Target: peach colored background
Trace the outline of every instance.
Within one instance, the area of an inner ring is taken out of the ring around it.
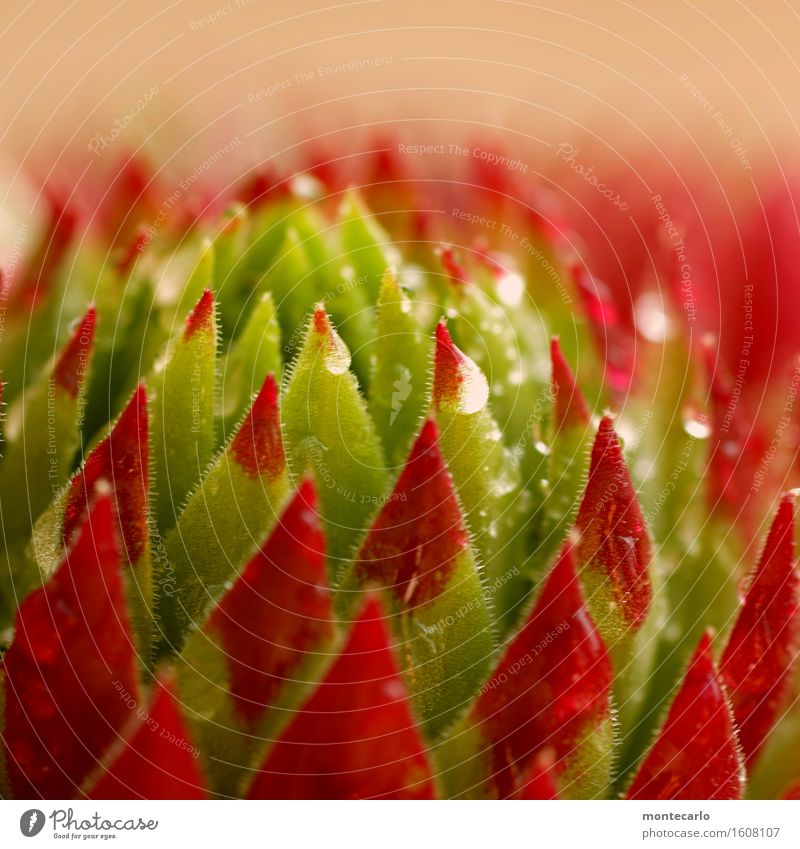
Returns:
[[[106,134],[133,109],[143,93],[158,85],[158,93],[102,155],[143,144],[178,177],[233,137],[242,137],[241,151],[253,162],[274,156],[291,159],[291,146],[351,126],[397,122],[424,138],[464,139],[490,128],[501,133],[509,146],[528,136],[528,146],[583,138],[587,127],[615,157],[634,146],[693,148],[697,140],[716,153],[716,168],[737,168],[739,164],[729,139],[737,138],[756,169],[797,143],[800,96],[800,3],[775,0],[707,0],[700,2],[553,0],[444,3],[433,0],[363,0],[326,6],[314,1],[224,0],[41,1],[6,5],[0,29],[0,148],[27,162],[52,161],[68,150],[71,170],[98,158],[86,148],[94,133]],[[382,65],[321,75],[318,67],[377,58]],[[218,167],[241,167],[240,156]],[[264,96],[265,88],[283,84],[283,88]],[[293,76],[302,72],[313,77],[302,82]],[[200,20],[216,13],[217,21]]]

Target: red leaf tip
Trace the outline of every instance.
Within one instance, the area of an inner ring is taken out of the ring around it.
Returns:
[[[459,556],[468,544],[468,535],[447,469],[438,444],[438,430],[433,420],[429,418],[423,426],[391,495],[379,513],[356,559],[358,571],[363,582],[377,581],[381,586],[389,589],[403,605],[415,606],[436,598],[445,588]]]
[[[436,346],[434,364],[434,384],[433,388],[434,404],[437,409],[454,408],[459,412],[469,414],[477,412],[484,407],[488,399],[489,387],[485,377],[478,366],[456,346],[447,328],[446,321],[443,317],[436,326]]]
[[[29,594],[17,610],[14,641],[2,661],[8,685],[4,713],[9,783],[16,798],[73,798],[78,787],[129,720],[132,710],[122,691],[136,699],[137,681],[134,650],[130,638],[111,501],[107,496],[94,500],[73,544],[49,581]]]
[[[53,369],[53,378],[57,386],[65,390],[71,398],[76,398],[84,382],[86,376],[96,323],[96,308],[92,305],[88,309],[80,323],[76,326],[70,338],[61,353]]]
[[[128,562],[135,565],[144,551],[148,539],[147,514],[148,460],[148,421],[146,388],[140,383],[109,435],[99,443],[88,456],[82,469],[71,481],[64,512],[63,539],[68,543],[83,517],[100,481],[107,481],[114,489],[118,519]]]
[[[213,331],[214,327],[214,295],[212,289],[205,289],[198,302],[193,308],[189,314],[185,323],[183,337],[186,342],[199,332],[209,333]]]
[[[748,767],[752,765],[779,715],[789,682],[789,673],[800,646],[800,624],[797,619],[800,602],[800,587],[794,553],[794,492],[789,492],[782,497],[757,566],[751,578],[740,610],[722,655],[721,674],[727,687],[739,731],[739,737]]]
[[[670,708],[664,725],[656,741],[641,766],[627,794],[631,799],[739,799],[743,791],[743,779],[735,730],[721,679],[713,663],[711,631],[705,631],[691,660],[680,688]]]
[[[374,596],[370,596],[349,632],[345,645],[318,686],[270,750],[250,789],[249,798],[275,799],[320,798],[336,799],[379,798],[429,799],[435,794],[427,753],[412,713],[382,607]]]
[[[589,476],[576,522],[579,533],[578,556],[582,566],[601,571],[610,582],[613,594],[621,609],[623,618],[634,630],[639,628],[646,617],[652,594],[648,569],[651,558],[651,548],[647,528],[611,417],[606,415],[601,420],[592,450]]]
[[[443,268],[447,274],[452,283],[465,284],[469,282],[468,274],[462,264],[457,259],[453,247],[449,245],[443,245],[440,250],[440,258]]]
[[[555,756],[553,750],[549,748],[544,750],[536,757],[527,773],[519,780],[518,787],[512,798],[519,800],[558,800],[559,796],[554,777],[556,766]]]
[[[565,544],[528,619],[510,643],[472,710],[471,718],[479,726],[482,736],[491,746],[491,771],[500,797],[511,795],[536,754],[552,746],[556,756],[555,773],[563,772],[579,741],[597,730],[610,717],[609,700],[612,682],[611,662],[605,646],[589,613],[578,581],[571,547]],[[546,652],[539,651],[544,642],[548,647]]]
[[[279,393],[274,374],[268,374],[245,419],[233,439],[230,450],[236,463],[250,478],[257,478],[263,475],[274,478],[281,474],[285,467],[285,460],[279,415],[278,401]]]
[[[313,313],[313,322],[314,332],[322,336],[328,335],[332,329],[330,320],[323,304],[319,304],[315,305]]]
[[[552,386],[554,397],[554,425],[556,432],[565,426],[586,426],[590,420],[589,409],[583,396],[579,389],[574,375],[562,352],[558,337],[553,337],[551,342]]]
[[[142,224],[138,228],[126,247],[121,250],[116,260],[116,268],[117,272],[120,276],[124,276],[130,273],[136,264],[140,255],[144,253],[152,238],[152,232],[147,225]]]
[[[145,798],[150,800],[189,799],[202,799],[206,797],[205,783],[187,725],[182,715],[176,691],[173,674],[161,672],[157,680],[148,704],[137,709],[137,723],[114,758],[106,764],[87,793],[88,798],[98,800],[133,800]]]
[[[237,713],[250,728],[256,729],[264,713],[308,656],[325,648],[334,635],[332,601],[326,578],[325,542],[316,510],[316,496],[313,483],[306,478],[282,513],[280,520],[258,552],[249,561],[236,582],[211,615],[208,625],[220,635],[230,672],[230,692]]]

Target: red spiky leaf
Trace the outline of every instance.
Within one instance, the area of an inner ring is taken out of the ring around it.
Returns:
[[[268,374],[246,418],[237,432],[230,446],[231,453],[238,466],[251,478],[257,479],[264,474],[276,479],[283,471],[286,463],[283,445],[278,406],[278,388],[273,374]]]
[[[572,550],[566,545],[549,576],[528,620],[509,645],[474,707],[470,718],[481,727],[481,735],[491,746],[491,770],[500,798],[512,795],[539,752],[550,746],[556,757],[556,773],[565,769],[580,739],[608,719],[612,674],[609,656],[586,607],[576,575]]]
[[[794,554],[794,495],[790,493],[783,497],[774,519],[759,562],[747,589],[742,606],[723,652],[720,671],[730,697],[747,766],[751,766],[776,720],[789,682],[789,672],[800,647],[798,628],[799,583]]]
[[[196,305],[193,307],[186,319],[183,332],[183,337],[184,341],[188,341],[198,332],[212,333],[214,321],[214,295],[211,289],[206,288]]]
[[[152,234],[149,227],[143,224],[138,227],[133,236],[125,246],[119,251],[115,261],[117,273],[122,277],[126,276],[134,269],[139,258],[145,251],[152,238]]]
[[[621,395],[629,389],[634,368],[634,347],[628,322],[615,305],[614,295],[605,283],[590,273],[583,264],[576,262],[569,267],[571,274],[597,344],[603,354],[606,369],[604,376],[607,384],[612,390]],[[560,233],[558,239],[564,238]]]
[[[443,245],[440,251],[440,258],[442,266],[451,281],[454,283],[463,285],[469,283],[469,277],[465,269],[456,257],[452,246],[448,245]]]
[[[436,342],[434,368],[433,398],[436,409],[442,409],[452,406],[457,406],[463,394],[469,390],[469,383],[465,385],[465,381],[471,380],[475,366],[455,344],[448,330],[444,318],[436,326]]]
[[[563,427],[577,426],[584,427],[590,422],[590,414],[588,406],[578,386],[574,375],[561,350],[558,338],[553,338],[551,342],[552,386],[555,398],[553,411],[554,417],[553,426],[556,433]]]
[[[95,494],[98,481],[104,480],[112,485],[125,559],[131,564],[136,564],[144,552],[148,537],[147,514],[148,468],[148,423],[146,390],[140,383],[109,435],[98,444],[89,455],[81,471],[71,481],[64,509],[63,540],[68,545],[75,530],[81,522]]]
[[[61,353],[53,369],[53,377],[55,384],[66,391],[71,398],[76,398],[86,377],[88,362],[93,340],[96,321],[96,309],[90,305],[81,322],[76,327]]]
[[[560,798],[554,779],[555,760],[552,750],[545,750],[534,758],[528,771],[522,778],[517,789],[512,798],[519,800],[555,800]]]
[[[362,584],[376,583],[391,590],[402,603],[415,606],[429,601],[439,595],[447,585],[459,555],[467,547],[469,540],[450,476],[439,448],[437,427],[433,420],[429,419],[424,424],[392,493],[374,522],[356,560],[356,567]]]
[[[249,797],[262,799],[357,798],[433,798],[434,790],[424,746],[410,709],[381,608],[375,599],[370,599],[352,628],[345,646],[325,677],[270,752],[251,786]]]
[[[711,438],[709,446],[709,464],[707,478],[707,497],[710,508],[726,507],[737,516],[745,496],[744,483],[739,480],[742,469],[742,457],[746,449],[748,425],[743,422],[741,412],[737,415],[737,401],[734,397],[734,385],[724,366],[718,361],[716,345],[711,339],[705,339],[702,350],[709,382],[709,407],[711,426]],[[749,487],[751,483],[748,479],[745,486]]]
[[[460,383],[459,367],[462,361],[462,354],[454,344],[444,321],[437,323],[436,331],[435,372],[434,399],[438,406],[443,400],[451,399],[457,394]]]
[[[592,450],[589,477],[576,521],[576,526],[580,534],[577,554],[580,565],[599,572],[609,582],[611,591],[626,625],[634,630],[639,628],[646,617],[652,594],[648,568],[651,558],[651,546],[644,518],[624,458],[621,447],[610,418],[606,415],[601,421]]]
[[[166,205],[161,202],[168,192],[165,185],[161,186],[158,171],[139,154],[127,150],[114,163],[109,183],[104,186],[98,210],[92,219],[107,240],[117,246],[127,244],[142,226],[150,227],[157,215],[161,228],[167,227],[172,218],[164,219],[164,211],[177,212],[182,205]],[[182,200],[186,195],[182,193],[178,197]]]
[[[291,188],[289,179],[281,174],[271,165],[262,166],[238,187],[237,196],[240,201],[254,211],[271,201],[275,201],[291,197]]]
[[[664,726],[637,773],[627,794],[627,798],[657,800],[740,799],[743,791],[743,773],[732,715],[721,678],[713,662],[710,633],[706,633],[702,638],[688,668],[680,688],[670,707]]]
[[[124,601],[124,592],[110,498],[99,499],[80,528],[75,543],[50,581],[30,594],[20,606],[16,620],[15,638],[4,659],[6,682],[5,730],[6,760],[11,788],[16,798],[70,798],[130,717],[132,708],[120,694],[123,690],[137,698],[135,659]]]
[[[311,480],[305,480],[285,510],[278,524],[258,553],[249,561],[238,580],[211,615],[207,626],[218,634],[229,665],[230,691],[238,714],[248,726],[255,727],[268,705],[272,704],[286,681],[308,653],[333,637],[332,605],[326,577],[325,544],[316,509],[316,494]]]
[[[103,770],[86,794],[88,798],[99,800],[137,800],[206,799],[204,778],[199,765],[198,752],[193,744],[176,699],[171,678],[163,677],[158,679],[149,705],[138,707],[136,725],[113,759]]]
[[[788,800],[800,800],[800,780],[791,785],[781,794],[781,799]]]
[[[42,302],[49,293],[59,268],[73,240],[78,224],[78,217],[75,211],[67,205],[66,200],[55,193],[51,193],[48,198],[50,206],[48,222],[36,250],[31,255],[14,287],[14,305],[31,308]]]

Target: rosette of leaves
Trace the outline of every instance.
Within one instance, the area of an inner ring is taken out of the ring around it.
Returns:
[[[793,694],[798,637],[793,494],[782,496],[759,555],[746,533],[726,547],[714,542],[725,519],[711,514],[702,493],[715,486],[715,462],[700,442],[673,489],[692,515],[670,503],[656,515],[631,472],[645,461],[652,480],[670,480],[683,423],[673,414],[686,400],[669,374],[662,408],[650,413],[660,437],[622,445],[631,414],[606,410],[620,399],[601,388],[602,360],[593,348],[592,317],[550,292],[528,298],[519,268],[479,253],[417,250],[412,265],[355,195],[345,194],[336,213],[284,192],[233,208],[220,222],[134,240],[111,265],[103,241],[90,237],[73,249],[56,220],[14,285],[0,355],[7,369],[0,502],[2,513],[2,796],[25,798],[559,798],[735,799],[799,777],[780,772],[780,747],[800,740]],[[576,285],[562,266],[556,288]]]

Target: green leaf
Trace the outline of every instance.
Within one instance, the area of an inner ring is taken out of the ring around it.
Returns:
[[[589,475],[575,523],[577,539],[576,549],[583,591],[593,618],[612,658],[615,673],[614,692],[623,739],[627,738],[640,713],[646,693],[641,683],[651,677],[658,637],[664,623],[661,607],[663,595],[660,576],[652,563],[652,546],[648,529],[621,447],[609,416],[603,416],[592,447]]]
[[[318,304],[309,323],[304,344],[296,363],[287,388],[283,405],[284,431],[288,457],[293,476],[298,480],[308,469],[312,472],[317,485],[328,544],[329,571],[332,585],[341,569],[352,556],[359,540],[367,530],[370,518],[376,511],[386,487],[385,465],[379,440],[354,376],[349,372],[350,356],[347,347],[333,327],[323,307]]]
[[[199,247],[192,247],[191,257],[197,257],[191,265],[185,285],[178,294],[168,330],[171,334],[173,322],[181,320],[197,303],[207,289],[213,289],[216,274],[215,265],[215,250],[213,241],[206,237],[201,240]]]
[[[252,397],[269,373],[280,375],[282,370],[282,359],[280,345],[280,328],[273,298],[268,291],[260,296],[239,336],[234,342],[222,365],[222,404],[223,434],[227,434],[244,413]]]
[[[122,546],[121,551],[127,603],[140,657],[145,660],[149,656],[152,627],[153,585],[149,534],[148,479],[149,466],[147,397],[144,386],[140,384],[107,435],[92,449],[79,469],[36,522],[33,533],[30,555],[38,565],[40,572],[39,581],[46,581],[53,575],[94,498],[111,488],[115,517]]]
[[[6,766],[5,745],[0,745],[0,800],[10,799]],[[3,738],[5,723],[5,692],[6,688],[4,667],[0,664],[0,738]]]
[[[24,555],[35,522],[67,480],[79,442],[79,432],[92,353],[96,316],[95,308],[90,307],[58,355],[49,371],[38,383],[25,389],[9,410],[9,430],[17,429],[10,434],[0,469],[0,490],[5,496],[0,503],[4,543],[0,560],[0,595],[5,609],[0,618],[7,621],[16,604],[39,579],[36,570]]]
[[[292,215],[292,224],[299,232],[303,247],[314,270],[317,293],[312,300],[320,300],[337,326],[338,331],[351,352],[352,368],[364,388],[368,386],[372,371],[370,347],[375,335],[374,308],[375,298],[368,287],[372,279],[369,272],[359,270],[360,266],[346,254],[347,248],[341,244],[340,231],[328,227],[313,207],[307,206]],[[374,280],[375,296],[380,283],[381,275]]]
[[[433,394],[435,415],[440,434],[441,449],[453,478],[473,539],[473,543],[486,570],[486,587],[494,596],[496,614],[499,619],[514,615],[519,587],[526,581],[519,568],[520,561],[508,555],[507,544],[516,536],[524,503],[520,498],[518,472],[501,439],[501,433],[488,408],[489,388],[485,377],[476,364],[455,346],[443,320],[437,327]]]
[[[223,795],[241,796],[255,764],[261,760],[270,740],[275,738],[324,671],[336,643],[330,591],[327,586],[323,537],[315,510],[316,498],[311,481],[305,481],[287,506],[278,525],[241,572],[236,582],[212,609],[202,626],[191,634],[177,663],[181,699],[204,757],[205,770],[212,789]]]
[[[158,615],[161,634],[160,653],[179,652],[190,625],[202,621],[209,604],[217,599],[276,521],[288,489],[288,484],[278,411],[278,389],[271,374],[266,379],[247,416],[229,444],[213,463],[200,485],[191,496],[175,527],[163,541],[159,537],[152,541],[158,576]]]
[[[164,312],[150,275],[139,273],[139,267],[130,277],[123,280],[107,268],[96,273],[92,267],[81,271],[93,282],[97,319],[91,385],[89,389],[83,431],[87,442],[95,437],[118,415],[143,375],[149,372],[168,337],[170,331],[164,327]],[[99,280],[89,274],[99,273]]]
[[[429,377],[432,349],[431,340],[424,335],[414,314],[412,302],[402,290],[393,271],[388,271],[384,277],[378,302],[378,325],[374,351],[374,370],[369,393],[369,408],[391,469],[398,467],[405,462],[411,443],[419,428],[420,422],[429,404]]]
[[[6,402],[10,402],[35,378],[54,351],[54,339],[64,325],[64,315],[73,314],[65,302],[70,289],[65,272],[67,256],[76,257],[72,249],[77,221],[75,213],[65,202],[65,198],[52,198],[48,199],[49,212],[48,221],[26,258],[17,269],[12,288],[0,271],[0,286],[4,294],[3,331],[0,335],[0,360],[7,385],[5,393]],[[78,310],[91,298],[81,295]]]
[[[361,588],[377,585],[383,589],[404,668],[408,689],[424,735],[435,740],[467,706],[488,674],[494,642],[488,598],[483,588],[462,512],[439,446],[439,436],[435,422],[430,418],[424,425],[391,495],[387,498],[343,582],[340,605],[351,616]]]
[[[552,374],[550,388],[551,405],[548,444],[543,448],[533,443],[528,449],[533,452],[545,450],[543,461],[544,478],[535,482],[540,488],[539,496],[536,500],[536,530],[531,543],[531,557],[528,564],[534,578],[538,578],[546,572],[563,543],[574,522],[588,473],[590,448],[595,432],[588,407],[560,347],[558,339],[554,338],[551,345]]]
[[[450,254],[451,249],[445,248],[441,257],[450,274],[450,284],[445,292],[448,306],[448,327],[456,344],[475,362],[488,379],[492,412],[504,436],[506,445],[517,455],[523,455],[520,450],[530,439],[533,420],[547,397],[548,375],[548,358],[542,318],[533,307],[525,292],[524,282],[520,275],[510,271],[500,276],[486,274],[475,268],[475,283],[467,277],[467,273]]]
[[[245,255],[242,259],[245,273],[257,281],[270,267],[282,245],[290,215],[297,202],[289,197],[286,200],[264,205],[260,208],[251,206],[247,208],[251,218],[251,238]]]
[[[238,203],[231,206],[224,214],[213,243],[214,259],[215,291],[219,303],[223,337],[228,340],[233,335],[234,329],[239,321],[242,303],[246,300],[254,281],[248,276],[242,259],[246,252],[250,234],[250,223],[247,209]]]
[[[303,334],[310,305],[318,299],[320,292],[313,266],[302,243],[300,234],[295,227],[288,226],[282,247],[277,258],[265,277],[263,286],[271,295],[276,306],[281,329],[284,359],[288,362],[294,358],[302,343]]]
[[[490,679],[484,684],[474,705],[435,751],[446,796],[473,798],[512,798],[535,757],[551,749],[554,761],[552,778],[558,783],[560,795],[569,798],[603,798],[609,786],[613,760],[614,725],[610,701],[612,678],[611,662],[582,595],[576,574],[572,548],[567,544],[550,571],[533,608],[522,627],[508,641]]]
[[[79,443],[79,431],[92,352],[96,315],[95,309],[90,307],[58,355],[49,371],[34,385],[27,388],[11,407],[7,416],[9,423],[6,448],[0,469],[0,491],[8,492],[17,488],[18,496],[1,504],[5,545],[27,544],[34,521],[69,477],[69,470]],[[25,497],[20,497],[19,487],[24,487]]]
[[[363,281],[370,302],[374,303],[378,297],[384,275],[389,268],[398,263],[400,258],[386,233],[378,224],[374,216],[370,215],[357,193],[351,190],[345,194],[339,213],[339,226],[346,262],[353,266],[355,278]]]
[[[207,288],[188,317],[180,334],[171,344],[164,363],[149,382],[152,389],[151,393],[153,458],[155,470],[155,515],[159,531],[163,534],[173,527],[188,495],[197,484],[213,456],[215,439],[214,416],[217,336],[216,312],[213,293]]]

